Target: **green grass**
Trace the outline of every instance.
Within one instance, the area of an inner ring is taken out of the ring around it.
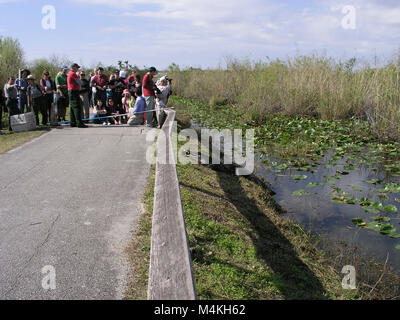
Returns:
[[[36,138],[50,130],[49,128],[42,128],[32,131],[16,133],[9,132],[8,130],[4,130],[5,135],[0,135],[0,154],[11,150],[25,143],[30,141],[35,138]]]
[[[129,271],[128,282],[124,294],[124,299],[133,300],[146,300],[147,296],[148,276],[150,259],[151,237],[151,231],[153,211],[154,190],[155,176],[155,168],[153,165],[150,170],[149,179],[145,191],[142,203],[143,205],[143,212],[133,236],[132,240],[126,248],[125,250],[125,254],[129,262],[131,270]]]
[[[46,127],[39,128],[35,130],[26,132],[13,133],[8,130],[8,113],[4,113],[3,109],[3,116],[0,120],[2,125],[3,130],[2,130],[5,135],[0,135],[0,154],[8,151],[34,139],[45,133],[49,131],[50,129]]]
[[[0,119],[2,126],[3,130],[2,130],[5,135],[0,135],[0,154],[8,151],[34,139],[47,132],[50,131],[50,127],[39,127],[36,129],[31,131],[15,133],[8,130],[8,113],[4,113],[3,109],[3,116],[1,120]],[[66,120],[69,121],[69,107],[66,114]],[[39,122],[41,123],[43,115],[39,114]]]

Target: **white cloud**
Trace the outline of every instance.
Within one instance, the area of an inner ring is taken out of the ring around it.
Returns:
[[[348,0],[340,2],[336,0],[315,1],[313,5],[302,8],[298,5],[294,7],[276,0],[251,0],[245,1],[209,0],[178,0],[174,1],[158,0],[69,0],[73,2],[107,6],[114,8],[119,16],[146,19],[150,22],[159,23],[165,31],[153,34],[144,30],[140,32],[140,39],[150,38],[158,43],[152,45],[143,41],[142,45],[157,50],[168,47],[169,52],[198,55],[212,55],[214,60],[227,53],[237,56],[250,55],[260,57],[272,54],[283,56],[298,49],[302,52],[324,50],[333,55],[368,53],[376,49],[385,54],[391,54],[400,44],[400,3],[396,0],[379,1],[375,0]],[[342,29],[341,22],[344,16],[341,9],[346,5],[353,5],[356,9],[357,22],[355,31]],[[123,31],[120,26],[109,26],[104,28],[105,32]],[[126,50],[117,45],[117,50]],[[152,10],[147,9],[150,4]]]

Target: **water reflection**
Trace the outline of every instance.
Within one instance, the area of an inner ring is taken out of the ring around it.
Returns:
[[[262,177],[272,185],[272,189],[276,194],[274,198],[287,212],[288,216],[295,221],[304,226],[307,230],[333,240],[342,240],[348,243],[365,249],[367,253],[372,255],[382,261],[386,259],[387,252],[389,255],[389,263],[396,271],[400,272],[400,250],[395,249],[396,245],[400,244],[400,239],[393,239],[372,230],[358,228],[352,222],[353,218],[362,218],[367,222],[372,221],[377,214],[365,212],[364,208],[357,204],[348,204],[332,202],[333,196],[332,192],[334,188],[339,188],[357,199],[367,198],[373,201],[380,201],[383,205],[392,204],[400,209],[399,203],[394,200],[398,195],[388,193],[389,200],[383,200],[379,198],[379,189],[383,187],[385,183],[394,182],[398,183],[400,178],[392,176],[380,167],[375,172],[371,166],[363,164],[356,165],[354,160],[344,157],[329,169],[324,166],[329,164],[330,154],[323,158],[318,167],[313,168],[314,173],[289,169],[277,172],[263,163],[264,157],[257,161],[256,168],[256,174]],[[391,218],[391,224],[400,232],[398,213],[384,215]],[[292,196],[293,192],[300,189],[308,191],[309,195],[298,197]],[[296,175],[307,175],[307,180],[297,181],[292,177]],[[345,170],[344,166],[349,163],[354,163],[355,170]],[[367,182],[373,179],[381,179],[383,182],[375,185]],[[314,187],[307,187],[310,182],[323,183]],[[269,156],[268,160],[281,163],[278,159]],[[338,170],[350,173],[346,175],[336,174]],[[328,179],[332,184],[327,183]]]

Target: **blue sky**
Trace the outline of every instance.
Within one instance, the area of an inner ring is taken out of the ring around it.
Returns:
[[[317,53],[342,58],[358,57],[370,62],[375,54],[388,60],[400,49],[400,2],[396,0],[324,0],[316,1],[308,0],[288,1],[266,0],[229,1],[225,0],[77,0],[0,0],[0,35],[18,38],[23,46],[27,60],[53,55],[64,56],[90,67],[100,61],[106,65],[113,64],[122,59],[140,67],[153,65],[159,68],[166,68],[172,61],[182,66],[213,67],[223,63],[226,57],[249,58],[254,60],[278,57],[282,59],[296,55]],[[56,30],[46,30],[42,28],[42,8],[47,4],[56,8]],[[345,29],[342,22],[346,15],[342,12],[343,6],[352,6],[355,10],[355,29]]]

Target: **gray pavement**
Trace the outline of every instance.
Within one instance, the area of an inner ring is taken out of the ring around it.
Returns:
[[[121,299],[128,270],[128,266],[124,257],[124,250],[130,239],[141,212],[141,201],[147,180],[150,165],[146,161],[146,127],[107,127],[93,126],[87,129],[71,128],[55,129],[35,140],[0,156],[0,299]],[[43,289],[42,283],[52,284],[48,280],[52,273],[41,273],[44,266],[53,266],[55,271],[55,289]]]

